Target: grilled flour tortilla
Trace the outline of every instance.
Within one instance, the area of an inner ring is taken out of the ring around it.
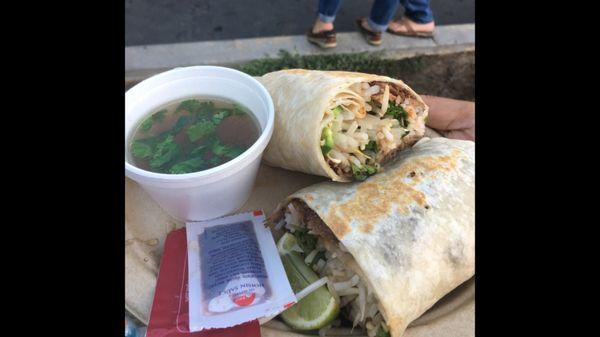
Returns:
[[[381,173],[361,183],[341,184],[325,182],[302,189],[287,198],[270,217],[276,238],[291,231],[300,244],[303,258],[310,264],[320,277],[328,277],[328,287],[334,296],[339,296],[342,312],[352,323],[366,329],[368,336],[385,335],[388,330],[392,337],[400,337],[409,323],[417,318],[446,294],[474,275],[474,142],[426,137],[404,152]]]
[[[423,136],[425,129],[424,121],[428,113],[428,108],[420,97],[402,81],[387,77],[369,74],[335,71],[314,71],[299,69],[271,72],[258,79],[268,90],[273,100],[276,115],[273,136],[262,158],[270,165],[307,173],[329,177],[335,181],[362,180],[378,171],[379,165],[393,157],[395,152],[412,144]]]

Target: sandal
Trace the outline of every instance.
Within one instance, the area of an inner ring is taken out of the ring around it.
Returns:
[[[359,30],[365,38],[369,44],[376,46],[377,46],[381,45],[382,41],[382,33],[380,32],[374,32],[367,29],[362,26],[362,23],[365,18],[358,18],[356,21]]]
[[[433,31],[417,31],[413,29],[410,25],[404,23],[404,19],[399,21],[394,21],[397,23],[405,27],[407,31],[406,32],[396,31],[391,30],[388,26],[387,31],[387,32],[394,35],[401,36],[413,37],[424,38],[432,38],[433,36]]]
[[[307,37],[308,41],[319,46],[319,47],[327,49],[329,48],[333,48],[337,46],[336,33],[332,28],[332,30],[322,31],[318,33],[313,33],[311,28],[307,33]]]

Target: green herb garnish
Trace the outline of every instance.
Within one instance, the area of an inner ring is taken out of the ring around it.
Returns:
[[[232,114],[235,115],[246,115],[246,113],[244,109],[242,107],[235,103],[233,103],[233,107],[234,107]]]
[[[217,165],[221,164],[221,159],[218,157],[212,157],[209,161],[209,163],[213,166],[219,166]]]
[[[149,117],[141,124],[140,129],[145,132],[149,131],[152,127],[154,125],[154,121],[160,123],[165,117],[165,115],[167,112],[166,108],[155,113],[150,117]]]
[[[206,119],[210,120],[213,113],[215,109],[214,104],[213,102],[202,102],[197,110],[193,112],[196,120],[201,119]]]
[[[208,145],[206,144],[205,144],[197,147],[193,150],[190,152],[190,156],[194,157],[195,156],[201,156],[205,154],[208,149]]]
[[[152,127],[154,122],[152,118],[148,118],[141,124],[140,129],[144,132],[145,132],[149,131]]]
[[[365,149],[373,152],[376,153],[378,152],[378,146],[376,141],[369,141],[369,142],[365,147]]]
[[[381,326],[377,329],[376,337],[390,337],[390,333],[385,331]]]
[[[175,113],[178,113],[182,111],[186,111],[190,113],[193,113],[200,109],[201,105],[200,101],[199,101],[195,99],[190,99],[184,101],[180,103],[178,107],[176,108]]]
[[[169,131],[173,134],[176,134],[180,132],[183,128],[191,122],[191,118],[188,116],[181,116],[177,121],[174,127]]]
[[[155,151],[149,163],[152,168],[159,168],[172,160],[179,152],[179,148],[178,144],[174,142],[174,138],[173,135],[169,135],[165,140],[156,145]]]
[[[152,120],[156,122],[162,122],[164,119],[167,112],[166,108],[157,112],[152,116]]]
[[[329,127],[324,127],[322,133],[321,140],[323,140],[326,142],[321,147],[323,154],[325,155],[329,152],[330,152],[333,147],[334,143],[332,131]]]
[[[233,146],[222,144],[216,137],[210,142],[212,143],[211,148],[212,152],[217,156],[221,157],[234,158],[238,156],[245,151],[248,147],[237,146]]]
[[[220,124],[223,120],[224,119],[231,115],[231,111],[229,110],[222,110],[213,114],[212,118],[212,122],[216,125]]]
[[[194,121],[202,118],[205,119],[210,119],[212,113],[214,109],[214,103],[210,101],[208,102],[201,102],[195,99],[191,99],[182,102],[177,108],[174,113],[177,113],[182,111],[186,111],[194,116]]]
[[[385,116],[390,116],[398,120],[401,127],[406,128],[408,125],[408,113],[401,107],[403,106],[396,105],[394,102],[390,101]]]
[[[227,118],[233,115],[247,116],[248,112],[243,106],[234,106],[228,102],[224,102],[224,106],[215,107],[217,103],[195,99],[189,99],[178,102],[152,114],[147,119],[142,119],[129,149],[132,159],[139,165],[153,172],[175,174],[181,174],[200,171],[219,165],[242,154],[249,146],[221,142],[216,132],[217,127]],[[225,134],[237,131],[235,126],[223,125]]]
[[[153,151],[151,146],[141,141],[135,141],[132,143],[131,150],[133,156],[140,158],[149,158],[152,154]]]
[[[307,254],[316,248],[317,238],[313,235],[308,233],[308,229],[300,229],[302,230],[297,230],[292,234],[295,236],[299,246],[301,247],[303,251]]]
[[[232,146],[228,152],[224,155],[225,157],[234,158],[238,156],[246,150],[247,149],[240,147],[236,146]]]
[[[189,127],[186,131],[190,142],[194,142],[214,132],[215,128],[215,124],[209,121],[203,120]]]
[[[366,179],[377,172],[377,168],[374,166],[364,164],[360,168],[354,164],[351,164],[352,171],[353,175],[356,180],[362,181]]]
[[[189,173],[193,172],[198,171],[203,167],[204,162],[201,158],[197,157],[182,161],[174,165],[169,169],[169,173],[174,174],[180,174]]]
[[[212,152],[216,155],[219,156],[223,156],[230,152],[231,151],[231,147],[228,146],[221,143],[217,140],[211,147]]]

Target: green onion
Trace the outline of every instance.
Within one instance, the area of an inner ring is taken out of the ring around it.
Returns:
[[[327,127],[325,127],[322,132],[322,135],[321,139],[325,141],[324,145],[321,146],[322,151],[325,156],[328,152],[330,152],[334,145],[333,136],[331,129]]]
[[[343,110],[344,109],[340,106],[335,107],[332,111],[332,112],[334,115],[334,117],[338,117],[339,115]]]

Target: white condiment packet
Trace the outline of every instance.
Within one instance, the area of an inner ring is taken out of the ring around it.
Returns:
[[[207,221],[186,223],[189,269],[188,275],[189,285],[189,330],[193,332],[205,329],[230,327],[252,320],[276,315],[293,305],[296,299],[285,272],[270,230],[264,226],[265,217],[261,211],[254,211]]]

